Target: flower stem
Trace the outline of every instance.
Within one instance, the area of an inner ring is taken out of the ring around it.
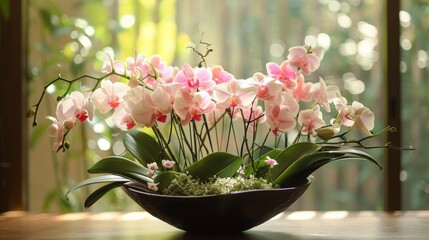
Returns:
[[[176,162],[177,165],[179,165],[177,160],[175,156],[170,147],[171,134],[171,130],[170,133],[168,141],[166,141],[163,135],[160,131],[157,125],[155,125],[151,127],[157,137],[161,147],[162,146],[162,152],[161,151],[160,156],[161,158],[161,153],[163,153],[165,154],[165,149],[168,153],[168,154],[173,161]]]

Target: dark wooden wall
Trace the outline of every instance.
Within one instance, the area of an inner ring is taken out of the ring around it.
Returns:
[[[26,112],[25,63],[26,59],[25,54],[25,26],[23,25],[25,17],[25,7],[22,0],[9,0],[9,17],[2,16],[0,20],[0,212],[15,210],[26,210],[26,188],[27,184],[26,180],[27,138],[27,133],[26,129],[27,123],[25,116]]]

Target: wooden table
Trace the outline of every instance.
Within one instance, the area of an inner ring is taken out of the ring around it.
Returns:
[[[265,223],[241,234],[225,236],[206,236],[189,234],[174,228],[156,219],[145,212],[137,212],[121,213],[117,212],[97,213],[76,213],[56,215],[50,214],[34,214],[22,212],[10,212],[0,215],[0,239],[147,239],[151,240],[164,239],[171,240],[194,239],[238,239],[259,240],[282,239],[300,240],[307,239],[387,239],[391,240],[400,239],[412,240],[419,239],[429,239],[429,211],[401,212],[390,214],[382,212],[348,212],[344,211],[326,212],[313,212],[285,212]]]

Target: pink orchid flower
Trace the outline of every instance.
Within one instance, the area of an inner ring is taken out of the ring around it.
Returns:
[[[347,104],[347,100],[343,97],[334,99],[334,103],[336,108],[338,112],[338,119],[340,123],[344,125],[349,127],[354,126],[362,133],[366,136],[371,135],[371,130],[373,130],[374,126],[375,117],[373,112],[361,103],[356,101],[352,102],[352,106]]]
[[[180,87],[180,83],[163,83],[165,84],[161,84],[154,90],[153,97],[158,107],[158,108],[162,109],[167,112],[171,112],[172,106],[174,102],[174,98],[176,93]]]
[[[134,58],[130,57],[127,58],[126,61],[127,74],[130,78],[128,85],[133,88],[139,85],[139,80],[147,74],[147,68],[148,70],[147,64],[145,61],[145,57],[144,55],[140,55],[135,52],[135,56]]]
[[[373,112],[362,104],[356,101],[352,102],[352,106],[355,110],[354,114],[355,120],[354,126],[362,133],[366,136],[368,136],[372,135],[370,131],[373,130],[374,126],[375,117]]]
[[[137,123],[133,117],[131,111],[130,107],[129,107],[127,102],[123,104],[116,108],[112,116],[113,121],[117,127],[124,131],[130,130],[134,128],[137,124]]]
[[[156,186],[160,183],[147,183],[149,189],[155,192],[158,191],[158,187]]]
[[[133,118],[133,110],[136,105],[144,98],[146,91],[144,87],[139,85],[139,86],[130,89],[127,93],[123,98],[123,102],[115,109],[112,118],[117,127],[125,131],[133,129],[137,125],[137,121]]]
[[[153,172],[157,170],[158,168],[157,163],[155,162],[151,163],[148,163],[147,166],[148,169]]]
[[[94,112],[94,106],[82,93],[78,91],[74,91],[63,99],[58,103],[56,113],[59,121],[71,120],[76,121],[74,120],[78,120],[81,122],[85,122],[87,119],[92,120]]]
[[[256,97],[262,100],[267,101],[271,101],[277,98],[277,95],[282,91],[283,85],[280,81],[274,78],[265,76],[261,73],[255,73],[252,78],[251,78],[247,81],[249,81],[257,87]]]
[[[290,65],[297,67],[299,71],[300,70],[305,74],[307,75],[313,72],[319,68],[321,60],[323,57],[323,48],[319,47],[311,48],[307,46],[306,47],[296,46],[298,47],[293,47],[289,49],[289,53],[287,57],[289,61]]]
[[[347,99],[343,97],[338,97],[340,98],[335,98],[333,101],[335,107],[338,112],[338,118],[341,124],[342,124],[348,127],[352,126],[354,123],[354,113],[355,109],[350,105],[347,104]]]
[[[298,124],[302,126],[301,134],[306,135],[311,134],[316,137],[316,130],[326,125],[323,119],[322,112],[320,111],[320,107],[319,105],[315,105],[312,109],[309,109],[301,111],[298,116]]]
[[[267,160],[266,158],[265,163],[270,167],[268,168],[272,168],[277,165],[278,165],[278,162],[274,159],[273,159],[268,156],[267,155]]]
[[[319,78],[319,83],[315,83],[312,85],[311,92],[312,95],[317,104],[318,104],[324,108],[327,112],[330,112],[330,106],[328,101],[328,97],[327,88],[324,80],[320,77]]]
[[[212,100],[210,96],[207,92],[203,91],[191,93],[181,88],[177,92],[175,96],[175,100],[173,104],[173,108],[175,112],[180,118],[182,120],[182,124],[186,125],[192,120],[200,121],[203,114],[208,114],[214,111],[216,107],[216,105]]]
[[[217,84],[228,82],[235,77],[231,74],[225,71],[222,66],[218,65],[216,65],[211,68],[212,74],[212,80]]]
[[[48,134],[52,139],[53,137],[53,148],[56,152],[62,144],[62,142],[64,134],[64,127],[63,123],[59,121],[55,118],[50,116],[45,117],[51,121],[52,121],[52,123],[49,127],[48,130]]]
[[[163,167],[167,169],[171,169],[173,168],[175,163],[174,161],[167,160],[163,160],[161,161],[163,166]]]
[[[296,79],[297,79],[295,71],[293,70],[288,61],[283,61],[280,66],[278,64],[270,62],[266,64],[266,67],[268,75],[279,80],[283,84],[286,91],[290,90],[294,90],[297,86],[297,84]]]
[[[293,93],[295,100],[299,101],[308,102],[312,100],[312,97],[310,93],[312,87],[312,83],[310,82],[305,82],[304,77],[301,73],[298,78],[297,87]]]
[[[106,113],[110,110],[119,106],[120,102],[129,90],[129,86],[121,82],[116,82],[114,83],[109,80],[102,80],[100,84],[100,88],[98,88],[92,93],[91,100],[95,107],[102,113]]]
[[[243,109],[249,107],[254,99],[255,99],[256,95],[257,86],[250,84],[249,85],[249,81],[232,79],[229,82],[220,84],[215,86],[213,93],[213,97],[219,105],[223,106],[225,109],[229,107],[234,108],[238,107]]]
[[[104,73],[110,73],[114,71],[116,73],[121,74],[125,74],[125,67],[123,63],[119,61],[114,61],[112,56],[110,54],[106,53],[106,58],[103,64],[101,72]],[[113,75],[106,78],[113,82],[117,82],[119,78],[119,76],[115,75]]]
[[[149,59],[148,64],[145,64],[144,67],[143,72],[147,74],[149,74],[145,81],[148,86],[152,88],[156,88],[159,82],[163,83],[166,81],[163,79],[169,79],[173,73],[174,71],[173,67],[169,66],[163,61],[159,55],[154,55]],[[156,79],[151,76],[156,76],[157,78]]]
[[[132,115],[135,120],[140,124],[146,127],[150,127],[154,125],[156,121],[165,123],[167,119],[167,114],[172,110],[172,106],[170,100],[170,94],[163,92],[161,88],[157,88],[154,92],[146,91],[142,99],[138,102],[132,107]]]
[[[282,92],[278,97],[278,100],[274,103],[265,102],[266,121],[268,125],[272,130],[275,135],[277,135],[281,132],[286,132],[290,130],[296,126],[296,122],[295,118],[298,113],[299,109],[299,105],[293,97],[293,96],[286,92]]]
[[[240,166],[238,170],[236,172],[239,174],[245,174],[245,166]]]
[[[171,74],[170,74],[166,77],[164,73],[163,78],[163,82],[166,83],[173,83],[173,81],[179,71],[179,68],[175,67],[172,67],[171,70]]]
[[[183,88],[192,93],[198,90],[210,92],[214,89],[215,83],[212,79],[212,74],[210,70],[206,68],[198,68],[194,70],[189,64],[185,64],[182,69],[178,72],[173,81],[181,84]]]

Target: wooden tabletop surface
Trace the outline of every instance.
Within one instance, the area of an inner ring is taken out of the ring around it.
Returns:
[[[260,240],[283,239],[299,240],[308,239],[387,239],[391,240],[402,239],[410,240],[421,239],[429,239],[429,211],[398,212],[390,214],[382,212],[350,212],[344,211],[322,212],[286,212],[279,215],[265,223],[241,234],[221,236],[206,236],[186,233],[170,226],[144,212],[73,213],[56,215],[52,214],[34,214],[22,212],[8,212],[0,215],[0,239],[148,239],[152,240],[163,239],[171,240],[194,239],[237,239]]]

